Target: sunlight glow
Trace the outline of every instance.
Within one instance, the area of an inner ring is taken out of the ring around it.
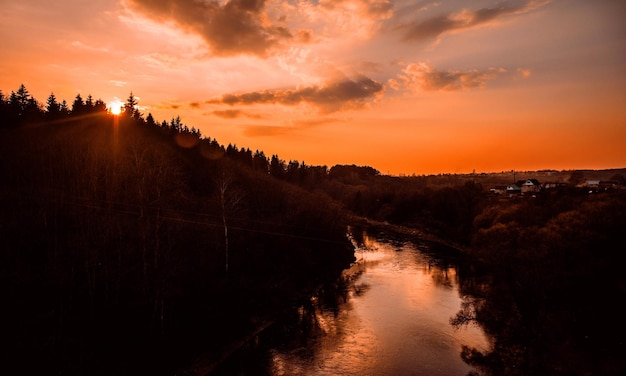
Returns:
[[[122,108],[124,104],[120,101],[116,99],[108,103],[108,108],[111,114],[118,116],[122,111]]]

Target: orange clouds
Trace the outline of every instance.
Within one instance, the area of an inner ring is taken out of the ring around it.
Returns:
[[[154,0],[127,0],[127,4],[132,8],[158,20],[173,21],[185,29],[202,36],[212,49],[212,54],[226,56],[243,53],[264,56],[270,48],[282,41],[292,39],[292,33],[284,27],[268,19],[264,11],[266,0],[231,0],[222,5],[216,1]]]
[[[475,69],[463,71],[459,70],[452,70],[444,71],[438,70],[423,62],[406,64],[406,66],[398,76],[399,81],[394,79],[390,80],[390,85],[398,90],[404,87],[410,90],[415,90],[420,89],[428,91],[441,90],[455,90],[477,88],[481,88],[485,87],[487,81],[495,78],[497,74],[506,72],[505,68],[490,68],[486,70],[482,70]]]
[[[331,112],[350,108],[357,108],[361,106],[368,100],[383,92],[384,88],[382,84],[363,76],[355,80],[344,80],[332,82],[325,85],[303,87],[293,90],[268,90],[235,94],[226,94],[206,102],[210,104],[239,105],[270,104],[278,104],[288,106],[292,106],[300,104],[309,104],[324,112]]]
[[[246,117],[258,119],[262,117],[261,116],[253,114],[239,110],[230,109],[228,110],[215,110],[210,113],[214,115],[225,119],[232,119],[240,117]]]

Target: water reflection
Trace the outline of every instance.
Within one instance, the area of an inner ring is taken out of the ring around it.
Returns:
[[[461,308],[456,269],[446,262],[423,252],[416,244],[371,235],[365,231],[352,230],[352,235],[356,250],[357,262],[334,283],[324,286],[265,332],[251,345],[217,370],[216,374],[314,375],[465,375],[473,370],[461,358],[462,345],[485,350],[488,344],[481,330],[473,326],[456,329],[450,325],[450,320]]]

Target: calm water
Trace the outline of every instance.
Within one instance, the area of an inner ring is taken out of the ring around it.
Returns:
[[[328,287],[305,303],[289,317],[278,323],[219,369],[216,374],[322,375],[465,375],[472,370],[460,357],[461,346],[466,345],[483,350],[488,349],[488,343],[481,329],[473,326],[455,330],[449,323],[450,318],[458,312],[461,306],[455,267],[445,266],[411,243],[386,240],[359,234],[356,253],[357,261],[350,269],[345,271],[341,282],[332,288]]]

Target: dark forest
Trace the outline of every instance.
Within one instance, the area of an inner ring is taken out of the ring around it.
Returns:
[[[320,284],[337,277],[354,259],[353,247],[346,236],[347,224],[364,223],[418,230],[420,235],[457,248],[464,259],[466,306],[450,323],[459,326],[477,322],[494,338],[494,350],[487,355],[468,348],[461,356],[488,374],[618,374],[626,369],[622,356],[626,348],[622,304],[626,297],[626,278],[621,263],[626,252],[626,196],[624,170],[608,171],[611,188],[593,192],[581,185],[585,171],[560,172],[561,185],[529,195],[493,195],[488,187],[501,182],[496,175],[385,176],[372,167],[351,165],[313,166],[229,144],[225,146],[176,118],[160,122],[137,111],[137,100],[131,93],[120,116],[111,115],[102,101],[77,95],[71,106],[51,95],[43,105],[23,87],[0,99],[0,287],[4,302],[1,317],[4,365],[22,374],[171,374],[206,349],[217,352],[263,325]]]

